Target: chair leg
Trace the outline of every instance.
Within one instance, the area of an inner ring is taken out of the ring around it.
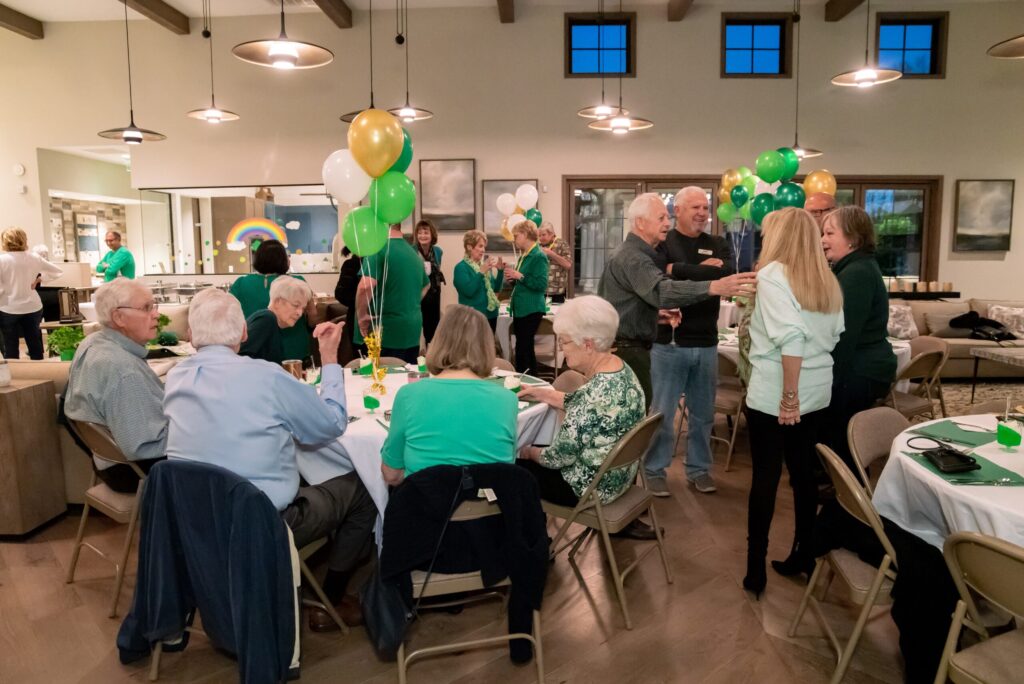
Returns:
[[[300,566],[301,572],[316,595],[322,606],[327,613],[338,626],[343,636],[349,634],[349,628],[344,622],[338,614],[336,610],[324,593],[322,588],[305,561],[300,560]]]
[[[602,524],[600,528],[600,533],[607,556],[608,563],[611,569],[616,592],[623,615],[626,627],[629,631],[633,628],[631,620],[629,615],[625,593],[623,580],[618,567],[609,535],[606,527]]]
[[[648,513],[655,532],[656,541],[663,564],[665,572],[667,583],[672,584],[674,580],[664,547],[663,539],[655,508],[652,502],[648,509]]]
[[[407,680],[407,665],[404,640],[399,646],[397,655],[398,675],[399,684],[406,684]]]
[[[938,669],[935,677],[934,684],[945,684],[947,679],[949,660],[952,655],[956,652],[956,648],[960,633],[963,619],[966,613],[966,605],[963,600],[958,600],[957,604],[946,640]]]
[[[82,515],[75,541],[72,555],[66,579],[66,583],[73,583],[77,564],[81,549],[90,508],[88,502],[85,502]]]
[[[948,416],[943,394],[941,382],[941,379],[937,378],[936,383],[937,395],[939,400],[940,406],[940,411],[943,418]]]
[[[890,564],[890,559],[886,556],[882,562],[870,588],[853,631],[841,654],[835,671],[829,684],[839,684],[842,680],[849,665],[866,623],[885,578],[885,574]]]
[[[158,640],[152,652],[149,676],[149,681],[157,681],[159,676],[159,671],[160,663],[163,647],[163,642]]]
[[[728,449],[726,457],[725,471],[729,473],[731,466],[731,460],[734,450],[735,441],[736,441],[742,408],[741,408],[734,417],[732,423],[732,427],[730,439],[728,445]]]
[[[119,560],[116,566],[116,573],[115,584],[108,617],[113,618],[117,616],[117,607],[132,543],[138,519],[141,500],[141,492],[144,482],[140,480],[128,525],[128,529]]]
[[[822,557],[817,559],[816,564],[802,597],[797,611],[791,623],[787,635],[794,638],[797,629],[807,608],[823,568],[827,561]]]
[[[533,628],[532,632],[534,639],[534,657],[536,664],[538,675],[538,684],[544,684],[544,670],[543,651],[541,633],[541,615],[539,610],[533,610]]]
[[[679,441],[683,433],[683,425],[686,418],[686,410],[684,400],[681,396],[681,398],[677,405],[677,411],[680,412],[680,421],[675,440],[672,453],[673,459],[677,453]]]

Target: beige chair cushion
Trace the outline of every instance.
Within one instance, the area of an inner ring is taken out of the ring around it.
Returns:
[[[995,684],[1020,682],[1024,673],[1024,630],[1019,629],[992,638],[952,655],[949,662],[949,673],[955,682],[983,682],[987,684]]]
[[[116,521],[122,523],[127,523],[135,500],[135,493],[129,494],[116,492],[105,484],[101,482],[88,489],[86,493],[86,501]]]
[[[895,402],[895,409],[906,416],[919,415],[933,410],[932,404],[926,397],[922,397],[900,392],[894,392]]]
[[[871,586],[878,572],[878,568],[864,562],[855,554],[845,549],[837,549],[829,553],[829,560],[834,570],[844,579],[850,593],[850,597],[857,605],[861,605],[865,602]],[[876,599],[876,605],[882,605],[891,603],[890,594],[894,583],[887,577],[883,580],[881,589]]]
[[[433,572],[424,588],[424,583],[427,577],[427,572],[420,570],[413,570],[411,574],[414,598],[423,597],[439,596],[456,593],[485,589],[480,572],[473,572],[446,574]],[[507,577],[486,588],[510,586],[510,581]]]
[[[604,517],[610,533],[618,532],[624,528],[647,509],[651,496],[645,489],[634,485],[621,496],[610,504],[603,506]],[[599,528],[597,516],[592,508],[579,514],[576,520],[579,523],[595,529]],[[568,517],[572,510],[567,508],[564,517]]]

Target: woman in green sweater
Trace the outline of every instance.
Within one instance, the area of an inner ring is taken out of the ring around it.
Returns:
[[[247,334],[240,347],[239,354],[279,364],[286,360],[296,358],[287,356],[285,344],[285,334],[300,321],[312,294],[306,283],[290,276],[279,276],[270,286],[268,307],[257,311],[247,318]]]
[[[548,258],[537,244],[537,226],[531,221],[525,220],[512,227],[513,240],[516,247],[521,253],[515,268],[507,265],[504,270],[504,277],[515,282],[510,302],[510,312],[512,316],[512,333],[516,336],[514,366],[519,373],[538,372],[534,346],[534,338],[546,309],[545,301],[549,272]]]
[[[484,315],[493,333],[496,328],[496,324],[499,313],[499,301],[496,293],[501,290],[504,280],[504,263],[492,257],[485,262],[484,258],[487,245],[487,236],[480,230],[470,230],[465,233],[463,240],[465,252],[464,258],[454,267],[454,285],[458,295],[458,303],[472,308]]]

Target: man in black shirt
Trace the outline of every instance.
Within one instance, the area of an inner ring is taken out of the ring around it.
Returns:
[[[650,490],[657,496],[670,496],[666,481],[666,471],[671,463],[675,441],[674,421],[667,418],[675,415],[680,395],[685,393],[688,416],[688,429],[685,468],[687,479],[700,493],[711,493],[717,490],[710,474],[712,459],[710,444],[718,370],[717,358],[719,297],[712,297],[680,309],[681,319],[675,327],[661,323],[651,354],[651,371],[653,390],[652,410],[666,415],[644,463]],[[718,280],[734,273],[733,253],[726,239],[703,232],[709,220],[709,201],[703,188],[685,187],[676,194],[674,205],[676,224],[658,250],[659,265],[675,280],[702,282]]]

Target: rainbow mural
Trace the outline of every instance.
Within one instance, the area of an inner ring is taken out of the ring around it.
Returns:
[[[285,230],[278,224],[268,219],[260,217],[242,219],[232,227],[228,233],[225,240],[227,248],[233,251],[245,250],[246,242],[250,242],[254,239],[275,239],[287,246],[287,238]]]

